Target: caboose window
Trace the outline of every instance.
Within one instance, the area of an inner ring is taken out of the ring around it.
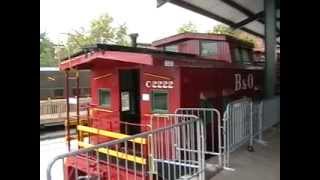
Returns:
[[[165,51],[178,52],[178,46],[176,45],[168,45],[170,46],[165,46]]]
[[[111,103],[111,101],[110,90],[108,89],[99,89],[99,105],[105,107],[110,107]]]
[[[249,50],[244,48],[235,48],[234,51],[234,60],[237,62],[243,63],[248,62],[250,62],[251,59],[250,58]]]
[[[234,51],[234,58],[236,62],[241,62],[241,56],[239,48],[235,48]]]
[[[77,88],[72,88],[72,92],[73,96],[77,96],[78,92],[77,94],[78,90]]]
[[[64,90],[62,89],[55,89],[54,92],[54,97],[57,98],[62,98],[64,95]]]
[[[216,56],[218,53],[218,43],[213,41],[201,41],[200,44],[201,56]]]
[[[82,90],[82,94],[85,96],[90,96],[90,88],[83,88]]]
[[[250,59],[249,54],[247,49],[242,49],[242,54],[241,52],[242,56],[242,60],[243,62],[247,62],[251,60]]]
[[[156,112],[159,113],[163,112],[164,113],[168,112],[168,92],[164,91],[153,91],[152,94],[152,112]]]

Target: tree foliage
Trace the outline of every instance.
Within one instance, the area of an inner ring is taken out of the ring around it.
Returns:
[[[50,41],[48,37],[47,38],[47,33],[43,32],[44,33],[40,33],[40,66],[43,67],[48,67],[57,66],[58,62],[55,58],[55,54],[54,43]]]
[[[67,33],[67,40],[65,46],[67,46],[58,53],[66,58],[68,54],[72,54],[80,51],[83,47],[97,43],[104,43],[122,45],[126,46],[129,45],[129,40],[127,24],[123,24],[118,26],[112,26],[113,18],[107,14],[105,14],[91,21],[89,29],[86,29],[82,27],[78,30],[76,30],[70,33]]]
[[[213,29],[208,31],[208,33],[221,34],[233,36],[235,36],[240,32],[236,31],[235,31],[231,28],[227,26],[220,24],[217,25],[213,27]]]
[[[208,33],[212,33],[219,34],[229,35],[237,38],[244,41],[248,42],[255,43],[256,39],[254,36],[250,35],[247,33],[240,30],[235,30],[228,26],[221,24],[219,24],[215,26],[214,25],[213,29],[208,31]]]
[[[181,33],[187,33],[185,32],[197,33],[198,31],[196,25],[194,24],[190,21],[188,23],[184,24],[176,30],[178,31],[176,32]]]

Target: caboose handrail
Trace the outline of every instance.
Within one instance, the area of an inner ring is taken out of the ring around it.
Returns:
[[[117,139],[125,138],[130,137],[129,135],[118,133],[110,131],[99,129],[91,127],[79,125],[78,124],[77,129],[80,131],[95,134],[100,135]],[[146,144],[146,139],[144,138],[136,138],[134,139],[129,141],[141,144]]]
[[[107,155],[113,156],[118,158],[123,159],[134,162],[145,165],[146,163],[146,159],[141,157],[136,156],[121,152],[117,151],[107,148],[99,148],[98,151]],[[91,147],[95,146],[94,145],[79,141],[78,144],[81,147],[87,148]]]
[[[57,156],[48,164],[47,171],[47,180],[51,180],[51,171],[52,167],[56,161],[61,160],[65,160],[63,159],[72,156],[76,156],[83,153],[88,153],[91,151],[95,151],[100,149],[101,148],[111,147],[112,146],[139,138],[144,137],[148,137],[156,133],[162,133],[167,130],[172,130],[172,129],[184,126],[191,125],[192,123],[196,123],[197,127],[201,129],[198,130],[201,132],[203,131],[203,127],[197,116],[191,115],[184,115],[170,114],[174,117],[183,117],[194,118],[192,120],[177,123],[173,125],[168,126],[145,132],[134,135],[119,139],[111,141],[110,141],[89,147],[66,153]],[[202,151],[200,148],[199,153],[199,157],[200,156]],[[202,167],[205,164],[201,164],[202,165],[198,167]],[[201,172],[204,170],[200,168]],[[202,147],[202,145],[198,147]],[[201,161],[199,162],[201,163],[203,162]]]

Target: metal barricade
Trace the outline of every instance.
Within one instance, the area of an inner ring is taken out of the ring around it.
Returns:
[[[251,114],[252,110],[252,104],[250,99],[245,98],[229,103],[227,106],[226,110],[227,114],[226,119],[227,117],[226,124],[227,133],[228,139],[227,137],[229,151],[232,152],[250,140],[252,127],[252,118]]]
[[[55,169],[55,175],[61,175],[56,179],[66,179],[70,180],[87,179],[106,179],[111,180],[115,179],[120,180],[165,179],[169,180],[178,179],[191,179],[195,178],[201,180],[205,180],[204,171],[204,161],[203,126],[202,122],[196,116],[190,115],[163,114],[161,115],[152,115],[150,119],[155,120],[161,118],[166,118],[175,122],[171,125],[165,126],[135,135],[119,139],[96,145],[88,144],[84,142],[78,142],[78,145],[85,148],[58,156],[49,164],[47,171],[47,180],[53,180],[53,166],[60,165],[57,163],[61,160],[63,171],[58,173],[59,170]]]
[[[204,130],[205,154],[207,155],[211,155],[218,156],[218,162],[214,164],[217,168],[221,168],[223,166],[222,161],[223,152],[222,141],[222,133],[221,118],[220,111],[214,108],[177,108],[175,112],[176,114],[195,115],[200,118],[203,122],[204,126]]]
[[[252,111],[252,104],[251,100],[247,98],[244,98],[239,100],[234,101],[228,104],[224,113],[223,119],[223,123],[225,150],[225,154],[223,162],[224,162],[224,167],[229,168],[230,166],[230,153],[234,151],[243,145],[249,142],[249,151],[252,147],[253,142],[251,136],[253,134]]]
[[[259,143],[266,144],[262,137],[264,131],[268,129],[274,125],[280,122],[280,109],[279,107],[280,97],[274,97],[274,98],[261,101],[254,102],[248,98],[243,98],[232,102],[228,104],[224,113],[223,119],[224,133],[224,141],[226,145],[226,155],[223,161],[225,163],[224,167],[229,167],[230,159],[229,161],[230,153],[236,150],[240,147],[249,142],[248,149],[249,151],[253,151],[253,144],[255,139]]]
[[[252,113],[251,111],[252,119],[252,129],[253,127],[252,134],[252,140],[257,140],[257,142],[264,143],[266,143],[262,140],[263,126],[263,101],[255,101],[257,102],[252,102]],[[257,139],[254,139],[255,138]]]

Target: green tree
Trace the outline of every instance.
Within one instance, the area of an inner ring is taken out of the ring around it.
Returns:
[[[212,33],[219,34],[229,35],[235,37],[244,41],[254,43],[255,45],[256,39],[257,38],[247,33],[240,30],[235,30],[228,26],[221,24],[219,24],[215,26],[214,25],[213,29],[208,31],[208,33]]]
[[[114,27],[111,26],[112,21],[113,23],[113,18],[111,17],[107,14],[100,16],[98,19],[94,19],[91,23],[89,34],[90,37],[97,42],[102,43],[110,43],[114,39],[116,31]]]
[[[126,25],[127,24],[123,24],[118,27],[116,29],[115,38],[114,36],[115,40],[115,43],[121,45],[127,46],[129,45],[128,36],[128,29]]]
[[[64,49],[60,49],[65,52],[61,53],[64,54],[66,55],[69,54],[73,54],[79,51],[85,46],[93,44],[96,42],[93,36],[91,36],[89,32],[87,32],[82,26],[79,30],[75,30],[75,31],[71,33],[67,33],[67,41]]]
[[[194,24],[190,21],[188,23],[184,24],[176,30],[178,31],[176,32],[181,33],[187,33],[185,32],[197,33],[198,31],[196,25]]]
[[[57,66],[58,64],[57,60],[55,58],[55,54],[54,43],[50,41],[51,40],[47,37],[47,33],[43,32],[45,33],[40,33],[40,66],[42,67],[46,66],[47,67]]]
[[[67,33],[67,40],[65,45],[66,47],[62,49],[63,53],[60,52],[60,54],[64,54],[65,58],[68,53],[73,54],[81,50],[83,47],[97,43],[104,43],[120,45],[126,46],[129,45],[128,29],[125,23],[119,26],[112,26],[113,18],[107,14],[105,14],[91,21],[90,26],[88,30],[82,27],[78,30],[76,30],[71,33]]]
[[[225,25],[219,24],[215,26],[214,25],[213,29],[208,31],[208,33],[221,34],[233,36],[238,36],[236,35],[240,32],[236,31],[235,31],[231,28]]]

